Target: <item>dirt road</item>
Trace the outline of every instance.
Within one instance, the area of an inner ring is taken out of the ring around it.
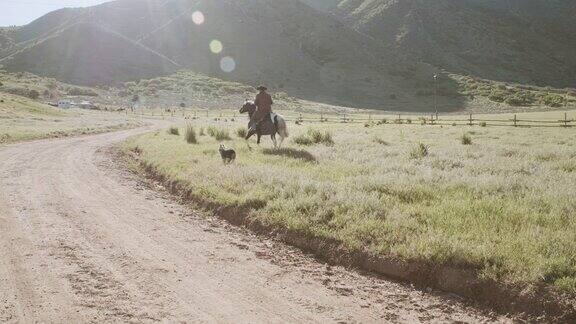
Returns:
[[[113,163],[107,148],[127,137],[148,130],[141,129],[83,137],[25,143],[0,148],[0,322],[54,322],[67,323],[90,322],[232,322],[236,323],[321,322],[391,322],[464,321],[468,322],[509,321],[503,317],[496,317],[463,304],[456,298],[433,292],[423,292],[404,285],[325,265],[277,242],[257,237],[215,219],[203,217],[171,200],[165,192],[150,189]]]

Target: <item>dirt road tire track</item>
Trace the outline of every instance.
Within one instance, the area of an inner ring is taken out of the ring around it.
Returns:
[[[400,284],[366,276],[340,268],[324,265],[287,246],[259,237],[215,219],[207,219],[168,198],[167,194],[148,189],[130,174],[116,167],[106,152],[110,146],[128,137],[152,129],[139,129],[74,138],[40,141],[7,146],[0,149],[0,322],[149,322],[162,321],[255,323],[260,322],[397,322],[455,321],[474,322],[509,321],[504,317],[492,315],[465,305],[455,297],[433,292],[427,293]]]

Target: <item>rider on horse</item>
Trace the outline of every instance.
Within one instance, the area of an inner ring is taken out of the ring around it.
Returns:
[[[259,126],[264,123],[268,123],[268,119],[274,126],[274,121],[272,118],[272,109],[273,101],[271,96],[266,92],[268,88],[264,86],[260,86],[256,89],[260,91],[259,92],[256,97],[254,103],[257,107],[257,111],[255,113],[253,120],[257,121]]]

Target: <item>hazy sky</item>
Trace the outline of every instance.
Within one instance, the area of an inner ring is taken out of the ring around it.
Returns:
[[[66,7],[82,7],[89,6],[110,1],[111,0],[0,0],[0,26],[19,25],[24,25],[34,20],[51,11]]]

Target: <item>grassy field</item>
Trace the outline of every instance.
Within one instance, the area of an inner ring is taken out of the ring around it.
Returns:
[[[116,113],[98,112],[77,109],[71,110],[63,110],[23,97],[4,93],[0,93],[0,144],[43,138],[68,136],[101,132],[131,127],[141,124],[136,116],[127,116]]]
[[[304,235],[341,241],[348,249],[369,251],[376,255],[396,256],[408,260],[424,260],[442,264],[473,267],[479,270],[479,276],[514,283],[550,283],[564,291],[576,293],[576,155],[574,137],[576,128],[530,128],[462,126],[381,125],[369,127],[357,124],[318,123],[307,125],[290,124],[291,140],[280,150],[273,150],[268,138],[260,148],[252,142],[251,149],[236,134],[245,121],[198,120],[192,121],[197,144],[187,144],[184,127],[177,132],[161,131],[134,138],[123,144],[123,148],[170,179],[186,183],[194,194],[206,200],[227,206],[244,205],[252,207],[249,217],[272,227],[294,230]],[[220,142],[237,150],[238,160],[230,165],[223,165],[217,150]],[[224,138],[226,131],[231,139],[219,141],[208,134]]]

